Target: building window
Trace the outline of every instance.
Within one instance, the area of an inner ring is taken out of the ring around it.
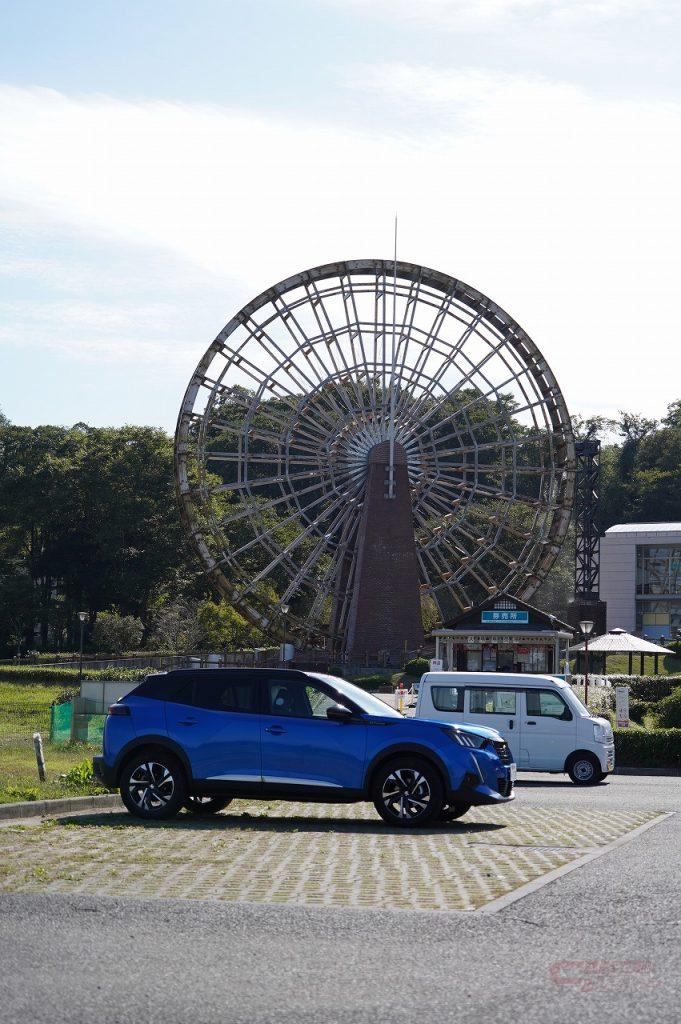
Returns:
[[[664,637],[668,639],[675,637],[681,628],[681,600],[637,600],[636,605],[637,620],[636,624],[637,632],[654,639],[658,639]]]
[[[637,572],[636,581],[637,595],[666,595],[681,594],[681,547],[675,546],[658,546],[642,545],[637,547]]]

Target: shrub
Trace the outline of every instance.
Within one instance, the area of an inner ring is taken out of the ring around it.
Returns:
[[[645,715],[649,713],[656,708],[656,704],[636,698],[630,698],[629,705],[630,718],[635,721],[642,722]]]
[[[139,645],[144,629],[142,622],[133,616],[120,615],[115,609],[109,612],[104,611],[99,613],[92,631],[92,643],[96,650],[114,654],[121,654],[126,650]]]
[[[655,711],[658,717],[658,723],[661,728],[681,728],[681,687],[676,687],[672,693],[660,700],[655,707]]]
[[[424,673],[429,671],[429,661],[424,658],[416,658],[407,662],[404,667],[404,671],[408,676],[419,677]]]
[[[625,767],[652,768],[681,768],[681,728],[651,730],[625,729],[615,730],[616,764]]]
[[[79,670],[77,665],[68,667],[64,666],[42,668],[37,665],[12,665],[10,666],[0,666],[0,682],[18,683],[38,685],[61,684],[65,686],[78,682],[79,677]],[[107,668],[83,669],[83,678],[89,680],[109,680],[132,681],[141,680],[147,675],[156,671],[150,667],[135,669],[116,667],[105,667]]]
[[[663,676],[613,675],[607,677],[613,687],[626,685],[630,687],[630,697],[648,701],[656,701],[672,692],[675,686],[681,686],[681,676],[677,675]]]
[[[355,685],[369,692],[377,689],[378,687],[386,685],[388,681],[383,675],[376,674],[357,677],[352,680]]]

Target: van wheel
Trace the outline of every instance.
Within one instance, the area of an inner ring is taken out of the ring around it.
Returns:
[[[218,813],[232,802],[233,797],[217,797],[194,795],[190,795],[185,801],[184,806],[186,810],[198,816],[210,815]]]
[[[130,757],[123,766],[120,778],[120,795],[126,807],[134,816],[147,820],[165,820],[176,816],[187,798],[187,785],[184,771],[178,759],[172,754],[163,750],[141,750]]]
[[[584,786],[595,785],[602,781],[606,774],[602,772],[600,763],[596,756],[586,752],[582,754],[573,755],[567,766],[567,771],[573,783],[576,785]]]
[[[374,777],[372,788],[372,795],[375,808],[384,821],[390,825],[405,828],[419,827],[430,823],[440,815],[444,802],[444,789],[439,773],[429,762],[409,754],[397,757],[379,768]]]
[[[438,816],[439,820],[446,821],[458,819],[465,815],[471,808],[472,804],[460,803],[453,803],[444,807]]]

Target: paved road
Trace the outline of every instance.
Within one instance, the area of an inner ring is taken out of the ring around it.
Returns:
[[[5,896],[0,899],[0,1020],[37,1022],[181,1022],[241,1024],[320,1024],[324,1022],[440,1022],[469,1020],[473,1013],[486,1022],[545,1022],[678,1021],[681,983],[681,910],[680,862],[681,816],[677,813],[614,851],[561,878],[492,916],[402,911],[394,912],[60,896]],[[618,809],[681,810],[681,779],[616,777],[607,785],[583,792],[550,776],[519,785],[519,804]]]

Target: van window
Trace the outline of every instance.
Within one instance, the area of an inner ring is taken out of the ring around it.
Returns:
[[[453,712],[463,712],[463,704],[464,692],[463,688],[448,686],[433,686],[431,691],[432,695],[432,701],[435,708],[440,711]]]
[[[494,714],[516,714],[516,691],[509,689],[470,689],[470,713],[481,714],[487,713]]]
[[[527,690],[526,695],[526,705],[528,715],[542,717],[552,717],[568,721],[573,718],[570,710],[559,694],[551,690]]]

